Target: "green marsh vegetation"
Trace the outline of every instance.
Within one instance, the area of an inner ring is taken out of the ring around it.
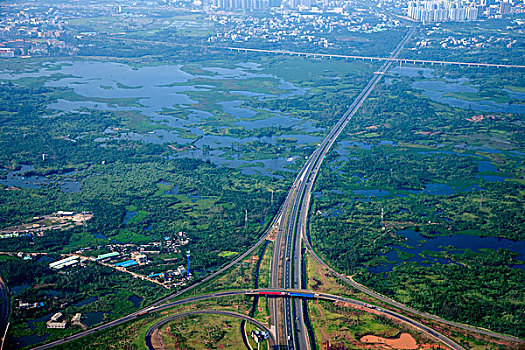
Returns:
[[[316,184],[311,223],[311,232],[314,248],[339,270],[356,275],[355,279],[371,288],[413,307],[451,319],[488,328],[500,332],[523,336],[522,291],[525,276],[520,245],[525,238],[523,227],[524,195],[523,140],[522,115],[505,113],[465,110],[434,102],[409,86],[420,78],[404,78],[396,76],[388,84],[379,86],[347,129],[345,140],[331,152]],[[499,71],[487,78],[486,89],[497,89],[501,82],[511,86],[522,77],[522,73]],[[474,248],[481,237],[500,237],[504,241],[482,249],[469,248],[468,240]],[[432,242],[437,237],[452,237],[448,246],[433,247]],[[485,74],[477,70],[469,70],[462,73],[478,82]],[[452,69],[453,76],[461,75],[459,71]],[[404,233],[407,228],[414,233]],[[506,242],[506,248],[498,247]]]

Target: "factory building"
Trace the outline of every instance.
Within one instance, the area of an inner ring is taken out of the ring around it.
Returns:
[[[58,270],[66,267],[73,266],[79,263],[79,258],[75,256],[70,256],[70,257],[57,261],[50,263],[49,266],[52,269]]]

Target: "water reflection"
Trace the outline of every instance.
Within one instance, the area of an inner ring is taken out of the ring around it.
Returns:
[[[515,258],[520,261],[525,261],[525,241],[513,241],[505,238],[483,237],[456,234],[448,236],[440,236],[432,238],[428,238],[424,237],[419,233],[412,230],[400,230],[396,234],[405,238],[404,242],[409,248],[403,246],[395,245],[389,247],[396,249],[382,255],[388,259],[389,263],[369,268],[369,271],[376,273],[389,272],[404,261],[411,262],[417,262],[423,264],[429,264],[436,263],[445,264],[454,263],[449,259],[434,257],[429,257],[424,253],[425,251],[440,252],[445,251],[445,246],[450,254],[456,254],[465,252],[466,250],[479,251],[487,249],[504,249],[512,251],[519,255]],[[398,251],[408,253],[409,258],[400,259]],[[525,269],[525,264],[512,266],[515,268]]]
[[[70,173],[61,175],[55,175],[53,179],[47,176],[25,175],[25,173],[33,170],[35,166],[29,165],[22,165],[20,170],[8,172],[6,179],[0,179],[0,184],[14,188],[38,189],[48,185],[57,184],[63,193],[75,193],[81,191],[81,183],[68,177],[74,173]]]

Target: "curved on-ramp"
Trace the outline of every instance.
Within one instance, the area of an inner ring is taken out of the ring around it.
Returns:
[[[261,292],[278,291],[283,293],[280,295],[274,295],[271,297],[288,298],[285,292],[293,292],[313,294],[317,292],[306,290],[280,289],[251,289],[249,290],[241,290],[225,291],[202,295],[194,296],[161,305],[150,307],[139,313],[135,313],[126,317],[113,321],[50,343],[35,347],[34,350],[40,350],[52,348],[54,346],[60,345],[107,328],[135,320],[140,316],[168,309],[176,306],[203,300],[239,295],[253,295]],[[439,341],[451,348],[455,350],[464,350],[461,346],[442,334],[408,317],[389,310],[375,308],[374,311],[398,320],[409,325]],[[361,301],[346,297],[342,297],[325,293],[318,293],[316,298],[331,301],[337,301],[346,302],[361,307],[369,307],[371,306]],[[245,319],[251,321],[247,316],[238,314]],[[273,335],[264,324],[262,328],[268,331]],[[275,338],[272,337],[270,341],[276,342]],[[217,311],[208,311],[209,314]],[[224,313],[230,311],[220,311]],[[269,295],[260,295],[267,297]]]
[[[152,343],[151,339],[154,331],[163,325],[167,323],[177,319],[182,318],[193,315],[209,314],[224,315],[233,317],[241,319],[252,323],[270,334],[269,341],[271,347],[274,348],[276,345],[275,339],[267,326],[260,322],[248,316],[241,314],[233,312],[228,311],[208,310],[200,310],[196,311],[191,311],[178,314],[170,316],[154,324],[146,333],[145,338],[145,342],[148,350],[156,350]]]

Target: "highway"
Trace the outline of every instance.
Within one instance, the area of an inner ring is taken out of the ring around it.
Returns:
[[[501,64],[490,63],[470,62],[449,61],[437,60],[427,60],[403,58],[391,57],[393,56],[385,57],[364,56],[333,54],[313,53],[283,50],[274,50],[260,49],[236,47],[223,47],[226,49],[239,52],[250,52],[297,56],[300,56],[312,58],[333,58],[346,59],[370,61],[385,61],[398,63],[417,64],[444,65],[451,65],[469,67],[505,68],[516,68],[521,69],[525,68],[525,65]]]
[[[333,269],[316,254],[307,238],[305,240],[306,248],[312,255],[316,261],[332,273],[335,277],[340,279],[355,288],[372,297],[382,301],[390,305],[410,313],[416,315],[435,321],[476,333],[514,342],[525,343],[525,340],[515,337],[503,334],[496,333],[489,330],[447,320],[435,315],[430,314],[416,310],[394,300],[373,291],[358,283]]]
[[[282,211],[284,219],[280,221],[279,236],[276,242],[272,270],[272,283],[278,274],[277,269],[278,258],[281,254],[281,234],[285,232],[284,243],[284,253],[281,260],[282,272],[281,287],[285,289],[293,288],[302,289],[302,239],[306,236],[308,215],[311,191],[325,155],[330,149],[344,128],[394,61],[388,59],[379,69],[343,115],[330,131],[310,157],[297,176]],[[310,341],[304,320],[306,311],[301,300],[294,300],[288,299],[283,301],[282,310],[282,322],[279,322],[279,313],[272,308],[273,324],[283,324],[284,337],[279,339],[284,339],[288,349],[295,349],[308,350],[315,346]],[[395,59],[405,44],[414,33],[415,28],[411,28],[391,53],[390,58]],[[273,282],[272,287],[277,286]]]
[[[245,258],[250,254],[261,244],[266,241],[267,238],[274,226],[281,216],[283,206],[270,224],[266,231],[256,243],[247,251],[214,273],[188,287],[167,296],[153,303],[149,306],[136,311],[113,321],[97,326],[85,331],[80,332],[76,334],[51,343],[35,347],[34,349],[47,349],[57,345],[66,343],[73,340],[78,339],[101,330],[116,326],[127,322],[135,318],[153,308],[166,303],[173,299],[178,297],[183,294],[192,290],[218,276]]]
[[[192,285],[179,291],[169,295],[161,299],[150,305],[150,307],[160,305],[165,303],[174,298],[178,297],[183,294],[207,282],[220,275],[244,259],[250,254],[258,247],[267,240],[268,235],[270,234],[274,227],[281,219],[283,208],[285,208],[286,203],[285,205],[281,206],[280,210],[269,225],[264,234],[260,238],[252,247],[232,261],[212,274],[199,281]],[[136,311],[137,313],[143,311],[144,309]]]
[[[256,320],[252,318],[245,315],[233,312],[228,311],[206,310],[201,310],[197,311],[191,311],[173,315],[163,319],[152,326],[147,332],[145,336],[145,340],[146,344],[148,350],[156,350],[152,343],[151,339],[154,331],[163,325],[178,318],[182,318],[193,315],[210,314],[223,315],[230,316],[248,321],[256,325],[263,330],[270,334],[269,341],[271,347],[274,348],[277,344],[273,336],[267,326]]]
[[[199,300],[243,294],[247,291],[235,291],[215,293],[203,296],[196,296],[172,302],[169,301],[216,277],[243,259],[265,241],[273,227],[279,224],[272,263],[271,287],[283,290],[302,289],[302,254],[301,250],[303,242],[316,258],[320,262],[338,276],[343,276],[336,273],[316,255],[307,239],[307,219],[312,189],[324,158],[344,128],[366,99],[385,73],[396,60],[397,56],[415,30],[411,28],[407,34],[401,41],[353,102],[310,157],[299,173],[283,205],[266,232],[252,248],[213,274],[185,289],[161,299],[150,306],[118,319],[52,343],[37,347],[34,349],[46,349],[132,320],[144,314],[161,310],[178,305]],[[313,346],[309,341],[304,322],[303,301],[299,298],[284,298],[281,303],[271,300],[271,329],[277,343],[284,339],[289,349],[309,349]],[[423,332],[436,338],[454,349],[463,349],[449,339],[407,317],[388,310],[381,310],[381,312],[404,322],[409,323]],[[442,322],[447,322],[435,316],[418,312],[392,300],[371,291],[345,277],[354,286],[387,303],[413,313]],[[477,328],[449,322],[452,325],[484,334],[514,341],[521,341],[511,337],[504,337],[488,331],[481,331]],[[364,304],[354,300],[323,294],[327,300],[334,300]],[[278,319],[282,315],[282,322]]]
[[[204,300],[240,295],[256,295],[274,298],[283,298],[286,300],[296,299],[301,301],[301,297],[291,297],[284,294],[287,293],[312,294],[317,299],[335,302],[337,301],[342,302],[349,303],[356,306],[369,308],[375,312],[395,319],[409,325],[418,330],[430,336],[455,350],[464,350],[463,348],[442,334],[408,317],[389,310],[385,310],[355,299],[333,295],[325,293],[315,293],[317,292],[301,289],[281,289],[261,288],[263,289],[245,290],[237,290],[220,292],[194,296],[160,305],[144,309],[140,312],[136,312],[132,314],[117,320],[98,326],[86,331],[67,337],[57,341],[33,348],[37,350],[49,349],[55,346],[60,345],[98,331],[122,324],[136,319],[144,315],[165,310],[173,307]],[[279,295],[266,295],[267,291],[279,292]],[[273,338],[277,342],[277,339]]]
[[[491,331],[443,319],[437,316],[418,311],[384,296],[372,291],[341,274],[337,273],[314,252],[306,234],[311,193],[319,170],[324,157],[330,149],[339,135],[385,73],[396,59],[397,55],[413,33],[414,28],[402,40],[383,65],[376,73],[338,122],[314,152],[297,177],[298,183],[294,182],[294,201],[303,203],[299,213],[291,213],[291,222],[295,229],[287,229],[294,235],[301,235],[301,237],[296,236],[287,240],[286,248],[295,240],[295,250],[288,249],[283,260],[289,264],[291,260],[298,267],[289,274],[293,274],[293,284],[283,284],[283,288],[300,288],[300,276],[302,259],[300,245],[301,238],[307,248],[318,262],[324,266],[337,277],[343,280],[355,288],[379,300],[413,314],[466,330],[506,340],[524,343],[525,340],[510,336],[496,333]],[[288,312],[291,308],[287,306],[284,316],[286,325],[292,319]],[[302,322],[296,325],[296,329],[300,328]],[[294,328],[288,324],[287,329]],[[292,271],[294,270],[289,266],[285,266]],[[301,308],[296,301],[297,309]],[[298,349],[309,349],[303,346]]]

